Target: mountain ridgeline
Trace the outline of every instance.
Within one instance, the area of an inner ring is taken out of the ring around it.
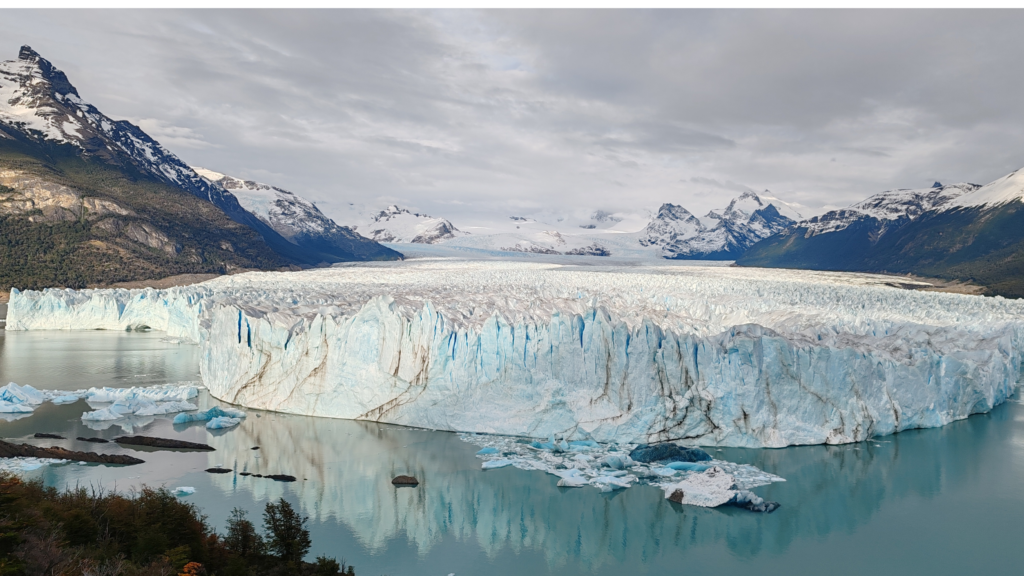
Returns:
[[[736,261],[739,266],[750,266],[913,274],[970,282],[985,286],[985,294],[1024,298],[1024,171],[1020,170],[984,186],[974,184],[936,185],[928,189],[887,191],[845,209],[837,210],[801,222],[754,245]]]
[[[245,209],[227,188],[205,179],[134,124],[110,119],[82,98],[63,72],[25,45],[16,60],[0,62],[0,263],[0,286],[26,288],[57,286],[77,287],[187,273],[224,273],[239,269],[274,269],[290,266],[313,266],[349,260],[398,259],[401,255],[351,231],[345,242],[311,242],[303,237],[287,238],[258,216]]]
[[[670,204],[662,205],[658,213],[641,233],[640,245],[659,247],[664,258],[672,259],[734,260],[759,241],[791,226],[801,216],[786,204],[766,194],[762,197],[750,190],[732,200],[724,210],[712,210],[703,218],[698,218],[681,206]]]

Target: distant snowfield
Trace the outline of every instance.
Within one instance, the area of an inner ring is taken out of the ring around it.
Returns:
[[[939,426],[997,406],[1013,393],[1020,375],[1024,332],[1024,302],[893,288],[911,281],[882,275],[708,266],[652,260],[526,255],[514,262],[481,251],[455,258],[444,245],[427,247],[405,262],[356,264],[298,272],[257,272],[223,277],[193,286],[169,289],[12,292],[7,329],[130,329],[143,325],[197,342],[203,349],[201,368],[204,383],[216,398],[249,407],[320,416],[373,420],[434,429],[627,443],[678,440],[688,444],[761,447],[851,442],[911,428]]]

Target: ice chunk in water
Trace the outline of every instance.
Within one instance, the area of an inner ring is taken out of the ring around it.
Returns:
[[[4,400],[0,400],[0,413],[30,413],[34,411],[34,407],[33,406],[20,403],[12,403]]]
[[[501,459],[484,462],[482,465],[482,469],[486,470],[491,469],[495,469],[510,466],[513,464],[513,461],[508,459]]]
[[[0,401],[4,401],[13,404],[39,405],[46,401],[45,394],[29,385],[20,386],[13,382],[9,382],[8,384],[0,388]]]
[[[205,421],[209,421],[218,417],[226,417],[236,419],[242,419],[246,417],[245,412],[231,407],[221,407],[215,406],[203,411],[192,413],[182,413],[177,415],[173,420],[173,424],[186,424],[190,422]]]
[[[211,419],[206,425],[206,429],[224,429],[233,427],[239,425],[242,419],[225,416],[218,416]]]

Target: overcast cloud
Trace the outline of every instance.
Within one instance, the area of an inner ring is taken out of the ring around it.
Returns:
[[[28,44],[66,72],[83,97],[111,117],[131,119],[190,164],[278,185],[315,200],[328,215],[338,215],[347,201],[378,207],[394,202],[459,222],[474,218],[549,211],[579,212],[655,209],[663,202],[679,203],[700,215],[746,189],[765,190],[812,213],[849,204],[884,189],[929,186],[935,180],[985,183],[1024,166],[1024,78],[1020,65],[1024,49],[1024,11],[195,11],[1,11],[0,59],[15,59],[20,44]]]

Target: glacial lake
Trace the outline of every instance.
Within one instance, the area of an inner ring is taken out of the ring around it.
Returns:
[[[347,560],[360,576],[576,574],[618,575],[627,574],[1017,574],[1024,560],[1024,408],[1014,399],[991,412],[937,429],[911,431],[858,444],[764,450],[710,449],[717,458],[751,464],[788,480],[753,490],[783,506],[773,514],[757,514],[734,508],[706,509],[671,504],[659,489],[643,485],[605,495],[592,488],[557,488],[555,476],[507,468],[482,472],[475,447],[454,434],[367,423],[251,411],[240,427],[225,431],[207,431],[201,424],[176,428],[166,416],[133,421],[135,433],[209,443],[216,452],[129,450],[115,445],[29,438],[37,432],[113,438],[125,433],[117,424],[101,430],[86,428],[79,416],[90,408],[83,402],[60,406],[45,403],[30,416],[0,422],[0,436],[13,441],[134,455],[147,461],[139,466],[113,467],[75,464],[45,467],[23,474],[57,487],[80,485],[125,490],[140,486],[195,486],[193,501],[221,531],[232,507],[243,507],[258,524],[264,502],[283,496],[309,516],[314,555],[325,554]],[[11,381],[44,389],[141,386],[199,380],[197,347],[163,342],[161,333],[0,331],[0,383]],[[216,465],[254,473],[295,475],[297,483],[202,471]],[[422,481],[418,488],[394,488],[389,481],[397,474],[412,474]],[[220,404],[202,392],[199,407]]]

